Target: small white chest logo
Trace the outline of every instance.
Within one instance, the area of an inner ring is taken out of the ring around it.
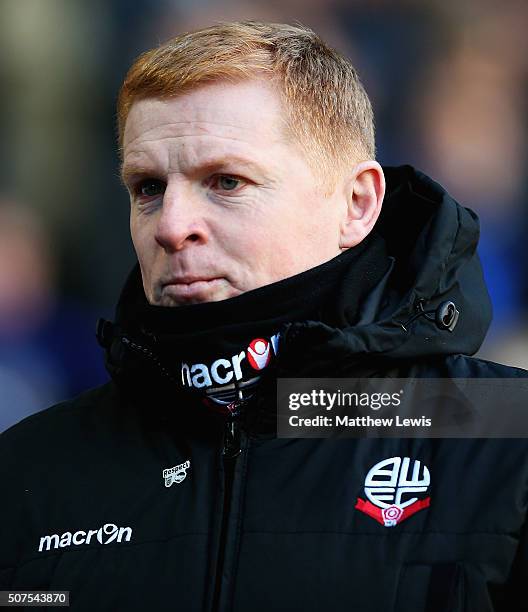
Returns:
[[[180,483],[186,478],[187,474],[187,469],[190,468],[190,461],[188,460],[183,463],[174,467],[163,470],[163,476],[165,483],[165,487],[171,487],[175,483]]]

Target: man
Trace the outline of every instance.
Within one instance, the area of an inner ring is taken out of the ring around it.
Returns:
[[[275,385],[277,377],[525,377],[525,372],[473,359],[490,321],[490,306],[477,256],[478,224],[474,214],[456,204],[436,183],[409,167],[383,170],[374,159],[373,121],[369,102],[352,66],[305,27],[246,22],[226,24],[180,36],[138,58],[122,86],[118,107],[123,180],[131,196],[131,231],[139,262],[123,289],[114,323],[102,322],[97,331],[114,381],[20,423],[2,436],[0,448],[4,493],[0,563],[0,588],[69,590],[72,610],[294,610],[313,611],[526,610],[524,529],[528,475],[525,440],[327,439],[285,439],[276,437]],[[384,503],[368,485],[381,475],[410,474],[408,482],[422,485],[413,511]]]

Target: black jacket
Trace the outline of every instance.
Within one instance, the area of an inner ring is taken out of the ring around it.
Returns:
[[[132,342],[124,324],[131,289],[129,285],[120,304],[118,325],[99,329],[115,381],[22,421],[0,436],[0,470],[2,489],[0,516],[0,589],[70,590],[72,611],[231,610],[238,612],[283,611],[386,612],[528,610],[526,529],[528,446],[525,440],[337,439],[279,439],[274,434],[275,408],[270,377],[233,427],[191,398],[149,350]],[[480,347],[492,313],[477,256],[478,223],[472,212],[457,205],[437,184],[408,167],[386,170],[389,190],[376,230],[395,262],[390,272],[365,295],[353,324],[346,326],[347,291],[334,296],[344,322],[335,328],[318,320],[284,324],[274,376],[525,377],[527,372],[467,357]],[[380,510],[366,504],[365,480],[369,470],[386,459],[385,469],[401,469],[408,459],[427,486],[414,513],[390,528],[384,525]],[[460,313],[454,328],[451,315],[437,309],[450,300]]]

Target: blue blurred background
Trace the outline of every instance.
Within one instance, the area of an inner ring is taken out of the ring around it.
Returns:
[[[123,280],[135,260],[128,231],[128,197],[119,182],[115,137],[115,98],[127,68],[139,53],[182,31],[206,26],[218,20],[247,19],[304,23],[353,60],[372,100],[377,120],[378,160],[384,164],[412,163],[443,184],[457,200],[479,212],[482,226],[481,255],[495,310],[493,326],[478,356],[528,368],[528,279],[526,274],[528,249],[528,179],[526,125],[528,93],[528,2],[511,0],[504,4],[485,0],[267,0],[193,0],[2,0],[0,7],[0,127],[3,136],[0,151],[0,431],[26,415],[108,380],[93,331],[98,316],[110,318]]]

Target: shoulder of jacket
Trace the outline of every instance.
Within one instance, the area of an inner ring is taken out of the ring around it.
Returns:
[[[0,457],[9,452],[13,452],[18,449],[23,449],[44,439],[48,439],[50,443],[61,436],[69,429],[74,429],[81,421],[83,416],[96,412],[108,411],[117,404],[117,392],[114,383],[110,382],[86,391],[72,399],[61,402],[27,417],[0,434]]]
[[[453,377],[462,378],[528,378],[528,371],[518,367],[506,365],[470,356],[459,354],[446,357],[446,364],[448,368],[453,369]]]

